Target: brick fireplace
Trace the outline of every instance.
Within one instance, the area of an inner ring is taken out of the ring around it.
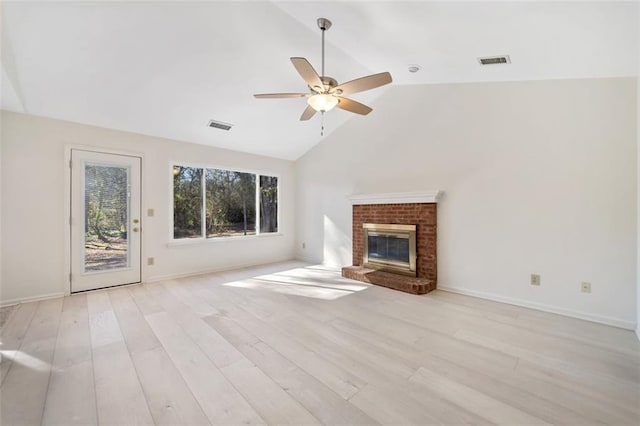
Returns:
[[[364,195],[352,197],[352,227],[353,265],[342,268],[342,275],[345,277],[383,286],[415,294],[424,294],[436,288],[437,278],[437,252],[436,248],[437,226],[437,201],[442,192],[434,191],[426,193],[413,193]],[[363,265],[365,245],[365,237],[364,224],[383,224],[416,225],[416,276],[412,277],[387,271],[379,270]]]

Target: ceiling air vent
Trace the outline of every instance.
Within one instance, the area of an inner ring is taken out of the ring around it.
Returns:
[[[505,64],[507,64],[511,63],[510,58],[508,55],[502,55],[504,56],[500,56],[488,57],[478,58],[479,63],[482,65]]]
[[[209,127],[225,130],[227,131],[231,129],[233,125],[226,123],[222,122],[213,120],[210,120],[208,124]]]

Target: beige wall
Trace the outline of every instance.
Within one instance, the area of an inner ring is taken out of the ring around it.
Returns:
[[[294,224],[294,170],[292,162],[203,146],[2,111],[2,146],[1,172],[2,191],[2,278],[0,290],[0,302],[4,304],[15,301],[65,293],[69,290],[64,249],[67,236],[65,190],[69,184],[66,176],[65,151],[69,145],[76,145],[143,154],[143,213],[149,208],[155,209],[155,217],[143,217],[143,280],[148,281],[213,270],[228,269],[250,264],[260,264],[293,258]],[[280,176],[280,230],[283,235],[200,243],[168,247],[172,230],[171,184],[170,165],[172,161],[242,169]],[[155,266],[146,266],[144,259],[149,256],[155,257]]]
[[[478,296],[510,302],[631,328],[636,323],[636,132],[636,78],[406,86],[395,86],[378,99],[369,117],[356,116],[296,162],[297,184],[297,253],[300,258],[336,265],[351,265],[351,208],[347,196],[355,194],[433,190],[446,191],[438,209],[438,258],[439,286]],[[541,274],[542,286],[535,287],[529,284],[530,273]],[[581,281],[592,283],[592,294],[580,293]]]

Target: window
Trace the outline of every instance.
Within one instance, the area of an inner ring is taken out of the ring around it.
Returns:
[[[278,178],[269,176],[260,176],[260,204],[260,229],[264,232],[277,232],[278,228],[278,217],[277,213],[278,205]]]
[[[278,178],[274,176],[265,176],[257,174],[214,168],[198,168],[173,165],[174,239],[201,238],[210,238],[253,235],[278,232]]]
[[[218,169],[206,169],[206,234],[207,238],[238,235],[256,235],[256,205],[255,201],[256,191],[256,174],[244,173]]]
[[[197,238],[202,236],[202,169],[193,168],[189,167],[175,166],[173,170],[174,176],[174,238]]]

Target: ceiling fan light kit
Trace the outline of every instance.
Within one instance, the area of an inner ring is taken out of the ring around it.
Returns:
[[[297,98],[306,97],[308,105],[299,119],[305,121],[313,117],[317,111],[323,113],[336,107],[361,115],[365,115],[372,111],[371,107],[341,96],[361,92],[382,86],[392,82],[391,74],[387,72],[366,76],[339,85],[334,78],[324,75],[325,51],[324,34],[332,25],[331,21],[325,18],[318,18],[317,24],[322,32],[322,61],[321,76],[317,73],[313,67],[304,57],[291,57],[291,62],[309,87],[309,93],[289,93],[257,94],[253,96],[258,99],[291,98]]]
[[[324,112],[329,111],[335,107],[339,102],[338,98],[329,94],[316,94],[311,96],[307,99],[307,103],[317,112]]]

